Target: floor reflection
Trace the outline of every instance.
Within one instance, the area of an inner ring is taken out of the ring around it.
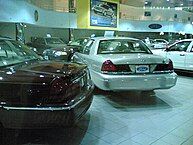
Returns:
[[[104,91],[97,89],[95,91],[95,96],[100,95],[105,97],[104,99],[110,104],[114,107],[117,108],[121,109],[132,108],[141,108],[146,107],[144,108],[152,107],[156,107],[171,108],[171,106],[166,102],[161,99],[156,95],[155,91],[130,91],[118,92],[108,91]]]
[[[79,145],[82,141],[87,131],[87,130],[89,123],[89,114],[87,114],[85,115],[86,119],[86,122],[85,119],[81,119],[79,123],[84,122],[84,126],[80,127],[76,125],[72,127],[66,127],[46,129],[36,129],[32,130],[30,129],[22,130],[18,130],[6,129],[6,136],[4,136],[2,141],[1,145],[43,145],[41,144],[48,145]]]

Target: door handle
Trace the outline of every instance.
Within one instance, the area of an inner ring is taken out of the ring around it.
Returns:
[[[185,54],[180,54],[180,56],[185,56]]]

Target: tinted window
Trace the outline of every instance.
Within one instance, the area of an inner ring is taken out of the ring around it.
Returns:
[[[100,41],[98,50],[98,54],[111,54],[116,53],[114,54],[125,53],[151,53],[151,52],[147,47],[142,41],[135,40],[117,39],[112,39],[110,40],[104,40]]]
[[[84,46],[88,43],[90,39],[88,38],[81,38],[79,39],[78,39],[69,43],[69,45],[73,45]]]
[[[45,39],[47,44],[64,44],[64,43],[61,39],[57,38],[47,38]]]
[[[4,66],[18,63],[31,60],[38,59],[40,58],[32,51],[27,47],[26,46],[19,43],[15,41],[8,41],[0,40],[0,66]]]

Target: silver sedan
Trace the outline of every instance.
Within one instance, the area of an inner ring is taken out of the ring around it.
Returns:
[[[173,69],[173,64],[171,60],[162,57],[157,55],[152,54],[152,53],[143,42],[137,39],[121,37],[94,37],[96,38],[91,38],[79,52],[76,52],[72,59],[74,61],[83,62],[87,64],[89,68],[92,80],[97,87],[103,90],[114,90],[112,91],[121,90],[144,90],[167,89],[175,86],[177,80],[177,76]]]

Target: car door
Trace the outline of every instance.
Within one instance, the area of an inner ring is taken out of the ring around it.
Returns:
[[[186,68],[184,69],[193,71],[193,42],[191,42],[190,46],[186,52],[186,56],[185,63]]]
[[[170,49],[168,49],[166,54],[167,58],[170,58],[173,62],[175,70],[176,69],[184,69],[186,68],[185,63],[186,56],[186,52],[190,46],[191,41],[180,41],[182,42],[178,42],[173,45],[168,48]]]

